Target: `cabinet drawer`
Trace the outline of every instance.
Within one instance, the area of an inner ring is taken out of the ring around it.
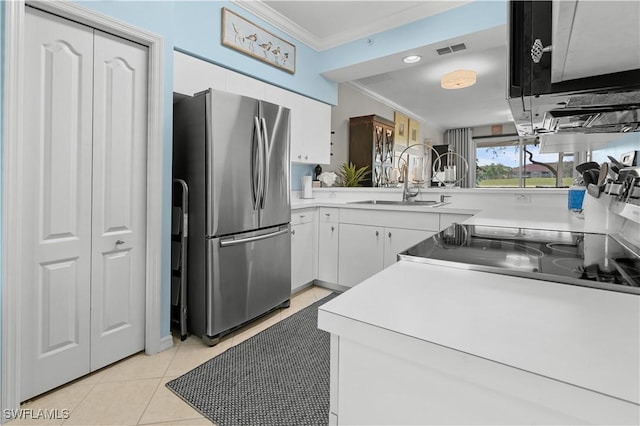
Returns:
[[[315,209],[306,209],[302,210],[291,211],[291,225],[302,224],[312,222],[314,221]]]
[[[387,211],[367,209],[340,209],[340,223],[350,223],[355,224],[413,229],[431,231],[439,231],[440,222],[438,213],[422,212]]]
[[[337,223],[339,218],[339,209],[337,208],[331,208],[321,207],[319,210],[319,222]]]

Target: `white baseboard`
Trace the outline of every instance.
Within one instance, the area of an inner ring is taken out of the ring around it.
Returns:
[[[165,350],[169,349],[173,347],[173,338],[171,334],[168,335],[160,339],[159,351],[161,352]]]

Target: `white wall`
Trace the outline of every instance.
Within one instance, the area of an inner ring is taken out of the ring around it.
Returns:
[[[376,114],[394,122],[394,115],[395,109],[367,95],[361,91],[347,84],[340,84],[338,87],[338,104],[332,108],[331,123],[332,129],[335,133],[332,136],[332,156],[330,166],[322,169],[325,171],[334,171],[342,164],[348,161],[349,135],[349,118],[353,117]],[[421,141],[428,137],[434,145],[442,144],[443,133],[442,129],[426,125],[424,122],[421,122]]]

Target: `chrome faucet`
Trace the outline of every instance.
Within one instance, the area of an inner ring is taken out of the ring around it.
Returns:
[[[413,193],[409,190],[408,183],[408,167],[405,167],[404,177],[403,188],[403,195],[402,200],[403,202],[414,201],[414,199],[420,192],[420,186],[415,193]]]
[[[409,165],[407,160],[404,160],[405,164],[403,176],[404,181],[403,184],[403,192],[402,201],[407,202],[414,201],[414,198],[420,194],[420,186],[415,193],[410,191],[408,184],[408,173]],[[418,143],[409,145],[399,154],[398,159],[398,167],[400,167],[400,162],[402,159],[402,157],[409,148],[420,146],[423,146],[431,150],[436,156],[440,155],[429,145],[424,143]]]

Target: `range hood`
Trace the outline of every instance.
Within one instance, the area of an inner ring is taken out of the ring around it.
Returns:
[[[509,77],[508,98],[518,133],[523,136],[571,133],[620,133],[640,131],[640,30],[638,25],[640,2],[582,1],[561,1],[510,1],[509,6]]]
[[[640,131],[640,89],[613,89],[609,92],[603,93],[597,91],[584,93],[557,94],[531,99],[532,117],[533,128],[537,134],[554,133],[622,133]]]

